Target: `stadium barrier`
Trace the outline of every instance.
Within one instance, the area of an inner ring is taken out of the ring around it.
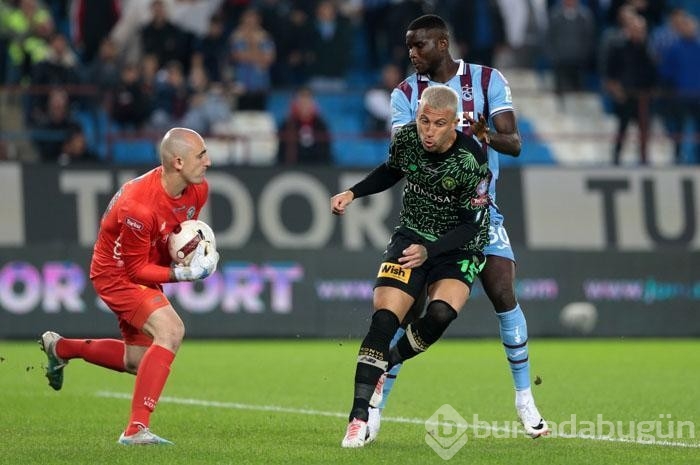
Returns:
[[[517,295],[527,315],[531,336],[698,336],[700,330],[700,168],[635,169],[563,169],[549,166],[504,170],[499,183],[499,207],[505,212],[507,229],[518,259]],[[230,167],[210,171],[211,199],[201,218],[213,226],[222,258],[218,272],[204,282],[167,285],[168,294],[188,327],[188,337],[360,337],[366,330],[371,312],[372,285],[381,253],[396,221],[401,196],[398,189],[355,202],[342,219],[329,214],[329,197],[360,179],[365,171],[322,169],[289,170]],[[89,281],[89,261],[101,213],[118,185],[148,168],[119,169],[101,167],[59,168],[53,166],[0,163],[0,296],[0,338],[31,338],[49,328],[69,335],[116,336],[115,317],[97,300]],[[468,305],[447,333],[450,337],[497,336],[497,323],[487,299],[478,284]]]

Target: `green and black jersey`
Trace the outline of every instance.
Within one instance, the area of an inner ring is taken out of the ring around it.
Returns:
[[[400,224],[425,239],[430,255],[457,248],[481,252],[488,243],[489,211],[490,198],[488,194],[488,188],[491,176],[486,155],[474,139],[458,131],[455,143],[445,153],[431,153],[424,151],[415,122],[404,126],[396,132],[392,141],[388,161],[376,169],[366,178],[351,189],[357,198],[384,190],[405,177],[406,181],[403,192],[403,203],[400,215]]]

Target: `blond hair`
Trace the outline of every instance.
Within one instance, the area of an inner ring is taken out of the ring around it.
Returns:
[[[459,96],[455,90],[445,85],[439,85],[432,85],[425,89],[422,93],[420,101],[420,107],[428,106],[434,109],[439,110],[448,109],[453,111],[456,118],[459,108]]]

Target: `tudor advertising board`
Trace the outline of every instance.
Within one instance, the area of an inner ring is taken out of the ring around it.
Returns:
[[[532,335],[668,336],[700,334],[700,169],[631,169],[579,170],[535,167],[505,171],[500,178],[498,202],[506,217],[506,225],[518,259],[518,293]],[[211,198],[202,218],[214,228],[222,259],[217,273],[203,282],[167,285],[167,293],[188,327],[188,337],[358,337],[365,333],[371,312],[372,285],[382,251],[396,221],[400,202],[399,189],[356,201],[342,219],[329,214],[329,197],[358,181],[366,172],[335,169],[289,170],[229,167],[209,172]],[[29,338],[50,327],[67,335],[116,336],[115,318],[95,296],[88,278],[89,260],[102,210],[121,183],[146,169],[112,170],[99,167],[72,169],[8,163],[0,165],[0,215],[0,338]],[[449,336],[496,336],[498,325],[482,290],[477,285],[469,303],[448,332]]]

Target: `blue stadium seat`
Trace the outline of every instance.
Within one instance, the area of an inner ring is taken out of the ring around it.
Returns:
[[[540,140],[536,133],[534,128],[530,121],[520,115],[518,120],[518,124],[522,139],[523,140],[521,153],[519,157],[501,156],[499,160],[501,166],[509,166],[539,164],[557,164],[548,145]]]
[[[335,162],[338,166],[359,167],[373,167],[386,160],[388,144],[388,141],[363,139],[354,139],[346,140],[341,140],[333,141],[332,148]]]
[[[99,154],[101,158],[103,154],[99,153],[99,135],[95,116],[91,111],[83,110],[75,112],[75,118],[80,125],[84,134],[86,143],[90,150]]]
[[[158,161],[158,157],[156,149],[156,144],[151,139],[132,139],[130,140],[118,140],[113,142],[111,146],[111,159],[112,163],[122,165],[153,165]]]

